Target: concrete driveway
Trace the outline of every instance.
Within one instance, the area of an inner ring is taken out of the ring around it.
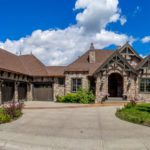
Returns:
[[[0,125],[0,150],[150,150],[150,128],[126,122],[116,118],[114,114],[117,107],[112,106],[106,107],[77,108],[61,109],[50,109],[28,110],[24,110],[24,115],[19,119],[10,123]]]

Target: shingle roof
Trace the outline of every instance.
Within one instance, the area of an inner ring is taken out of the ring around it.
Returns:
[[[67,66],[47,66],[47,71],[49,76],[63,76],[64,75],[64,71],[66,67]]]
[[[24,67],[22,63],[18,58],[19,57],[5,50],[0,48],[0,68],[1,70],[10,71],[15,73],[28,74],[26,69]]]
[[[84,54],[71,64],[67,66],[65,70],[67,71],[72,70],[82,70],[83,68],[83,71],[89,71],[89,74],[93,74],[98,68],[99,67],[116,51],[114,50],[108,50],[96,49],[95,52],[96,59],[95,63],[91,63],[90,65],[89,60],[89,51],[88,51]]]
[[[33,55],[31,54],[29,55],[22,55],[18,56],[20,60],[24,66],[30,76],[48,76],[47,70],[44,64]]]
[[[89,63],[89,52],[90,50],[85,53],[71,64],[67,66],[46,66],[39,60],[33,55],[23,55],[17,56],[5,50],[1,49],[0,50],[0,69],[13,72],[27,75],[32,76],[64,76],[64,72],[67,71],[86,71],[90,74],[93,74],[100,66],[104,64],[104,62],[116,51],[114,50],[97,49],[93,50],[95,51],[95,63]],[[145,59],[138,64],[138,66],[139,66]]]

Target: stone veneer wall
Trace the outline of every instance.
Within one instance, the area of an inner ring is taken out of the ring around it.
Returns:
[[[59,85],[58,82],[58,78],[54,78],[53,91],[53,100],[56,101],[57,101],[56,97],[57,95],[62,96],[64,96],[65,92],[64,93],[65,89],[65,85],[63,86]]]
[[[65,83],[65,94],[73,92],[71,90],[71,83],[72,85],[71,81],[72,83],[71,79],[74,78],[81,78],[82,80],[82,88],[88,88],[88,75],[87,77],[88,74],[84,72],[76,72],[78,73],[72,72],[73,73],[66,74]]]
[[[142,100],[142,101],[150,102],[150,93],[141,93],[139,88],[141,87],[139,85],[140,84],[140,78],[147,78],[150,79],[150,70],[147,70],[148,71],[144,70],[143,74],[139,73],[139,75],[138,75],[138,79],[137,79],[137,93],[138,93],[138,96],[140,100]],[[148,75],[145,74],[147,71]],[[143,75],[144,74],[144,75]]]
[[[137,96],[137,89],[138,85],[135,74],[131,73],[129,76],[126,72],[121,73],[123,72],[115,71],[108,71],[110,72],[99,73],[97,74],[96,87],[96,96],[95,103],[100,103],[102,99],[104,96],[104,94],[108,93],[108,79],[109,75],[113,74],[111,73],[116,73],[120,74],[123,78],[123,94],[127,94],[129,97],[129,95],[132,96]],[[131,84],[129,86],[128,83],[129,79]]]

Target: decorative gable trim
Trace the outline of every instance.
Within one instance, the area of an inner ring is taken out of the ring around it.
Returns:
[[[121,66],[119,67],[123,68],[124,71],[131,71],[135,73],[136,73],[135,69],[124,59],[118,51],[114,52],[100,67],[96,70],[94,74],[95,74],[101,71],[108,71],[108,66],[112,66],[110,65],[113,64],[112,67],[113,68],[115,69],[116,66]]]
[[[138,55],[138,54],[128,42],[124,45],[124,46],[119,49],[119,53],[121,54],[125,54],[131,56],[135,56],[141,60],[144,59],[142,57]],[[125,51],[126,50],[128,51]]]
[[[136,69],[137,70],[146,68],[150,69],[150,55],[148,55],[148,56],[144,58],[142,62],[140,63]],[[146,63],[147,63],[147,64],[146,65]],[[145,65],[147,66],[144,66]]]

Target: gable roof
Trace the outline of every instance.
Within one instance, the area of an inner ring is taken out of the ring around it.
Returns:
[[[25,70],[26,69],[28,73],[28,75],[33,76],[48,76],[47,70],[44,64],[33,55],[31,54],[29,55],[22,55],[18,56],[20,60],[24,66]]]
[[[118,56],[127,66],[127,67],[131,69],[131,72],[132,70],[135,74],[136,73],[135,69],[125,60],[125,57],[124,59],[118,51],[115,51],[102,65],[94,72],[97,73],[110,61],[111,61],[114,56]]]
[[[88,74],[93,74],[99,67],[100,66],[116,51],[112,50],[109,50],[95,49],[95,63],[89,63],[89,52],[90,50],[85,53],[75,61],[71,64],[66,67],[65,71],[72,71],[70,70],[79,71],[87,71],[90,73]]]

